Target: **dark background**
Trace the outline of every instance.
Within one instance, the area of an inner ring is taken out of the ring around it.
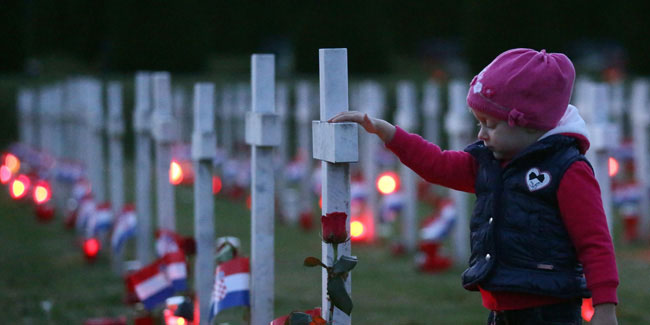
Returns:
[[[138,69],[167,70],[174,72],[199,72],[210,68],[210,62],[222,58],[259,52],[273,52],[287,60],[289,73],[315,73],[317,68],[317,48],[347,47],[351,73],[388,74],[402,73],[410,60],[426,64],[418,67],[446,66],[449,61],[462,59],[469,71],[476,72],[502,51],[515,47],[544,48],[552,52],[564,52],[579,63],[583,60],[588,67],[601,69],[614,66],[634,75],[649,74],[650,62],[645,56],[650,50],[648,41],[650,2],[641,0],[619,1],[592,0],[588,1],[553,0],[537,1],[440,0],[436,1],[346,0],[278,0],[272,1],[226,0],[2,0],[0,6],[0,73],[43,73],[48,71],[48,62],[54,61],[68,69],[96,72],[132,72]]]
[[[317,78],[318,48],[343,47],[347,49],[350,79],[369,77],[391,82],[403,77],[418,80],[434,78],[442,82],[456,77],[468,80],[500,53],[513,47],[526,47],[566,53],[573,61],[579,76],[588,75],[596,80],[626,80],[650,74],[650,43],[648,39],[650,28],[650,0],[612,1],[599,0],[583,1],[557,0],[538,1],[500,0],[421,0],[284,0],[264,1],[242,0],[0,0],[0,110],[0,149],[17,139],[15,103],[18,88],[24,86],[36,87],[79,74],[90,74],[104,80],[120,80],[125,82],[126,109],[131,109],[133,73],[137,70],[165,70],[173,72],[175,81],[190,83],[200,78],[220,82],[249,79],[251,53],[276,53],[276,73],[280,79]]]

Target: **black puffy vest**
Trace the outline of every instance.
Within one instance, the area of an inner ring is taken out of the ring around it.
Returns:
[[[561,217],[556,196],[560,181],[564,173],[573,162],[586,159],[578,150],[576,139],[561,135],[554,135],[536,142],[520,153],[503,168],[480,140],[464,149],[476,158],[479,166],[475,185],[476,203],[470,222],[471,238],[471,254],[468,267],[462,274],[463,286],[469,290],[478,290],[478,285],[489,291],[509,291],[563,297],[589,297],[582,268]]]

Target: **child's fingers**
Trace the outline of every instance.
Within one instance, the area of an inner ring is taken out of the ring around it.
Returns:
[[[352,122],[361,123],[362,121],[361,117],[359,113],[360,112],[351,111],[347,111],[345,112],[341,112],[337,114],[333,117],[328,120],[328,122],[332,123],[345,122]]]

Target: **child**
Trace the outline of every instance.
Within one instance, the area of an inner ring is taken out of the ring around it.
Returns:
[[[564,54],[526,49],[512,49],[501,54],[472,80],[466,102],[479,123],[478,141],[461,151],[442,151],[439,147],[384,121],[356,111],[343,112],[332,118],[329,122],[357,122],[368,132],[377,134],[402,161],[427,181],[458,190],[477,194],[470,223],[471,239],[471,254],[468,267],[462,274],[463,288],[481,293],[483,305],[490,310],[487,324],[581,324],[581,298],[591,296],[596,309],[591,324],[617,324],[616,313],[618,277],[613,248],[601,200],[600,190],[591,166],[584,156],[589,144],[585,123],[574,106],[569,105],[575,74],[573,64]]]

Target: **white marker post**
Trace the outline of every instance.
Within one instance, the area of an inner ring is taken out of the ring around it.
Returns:
[[[612,199],[611,180],[609,174],[609,162],[610,150],[618,143],[616,126],[609,122],[609,102],[608,85],[604,83],[592,84],[593,101],[590,110],[591,108],[590,120],[588,125],[591,138],[590,140],[592,148],[588,153],[589,158],[593,165],[596,178],[600,186],[601,196],[609,230],[613,237],[613,216]]]
[[[41,150],[45,150],[49,146],[48,140],[49,136],[48,127],[46,121],[46,107],[47,95],[45,86],[41,86],[38,91],[38,100],[35,113],[36,117],[35,129],[38,131],[38,138],[36,142],[37,144],[33,149]]]
[[[233,86],[229,85],[225,85],[222,89],[221,97],[220,122],[220,128],[221,132],[220,136],[221,142],[221,146],[225,153],[226,159],[232,157],[233,151],[232,119],[233,112],[234,90]]]
[[[133,116],[133,125],[135,133],[135,194],[137,225],[136,248],[136,259],[143,265],[147,265],[153,260],[152,245],[151,198],[152,168],[151,155],[152,149],[151,126],[152,96],[150,72],[137,72],[135,78],[135,106]]]
[[[19,90],[17,98],[19,117],[19,141],[25,146],[32,147],[34,143],[34,133],[33,118],[35,107],[35,95],[33,90],[25,88]]]
[[[312,183],[313,166],[312,153],[311,122],[315,116],[315,105],[317,96],[314,85],[307,81],[299,81],[296,86],[296,104],[295,119],[297,127],[297,147],[296,151],[303,160],[304,166],[304,171],[299,185],[298,214],[305,213],[312,214],[314,206]]]
[[[81,154],[81,147],[83,143],[83,137],[79,136],[80,130],[84,130],[83,121],[79,113],[82,110],[80,96],[79,79],[69,79],[66,83],[64,101],[64,131],[63,140],[66,145],[66,157],[79,163],[83,161],[83,158]]]
[[[251,87],[247,82],[243,82],[236,85],[235,108],[233,118],[234,132],[235,156],[239,157],[245,146],[245,116],[250,109],[251,101],[251,95],[250,91]]]
[[[186,95],[185,89],[181,86],[176,86],[173,90],[172,101],[173,99],[173,115],[177,123],[177,133],[178,139],[182,143],[186,143],[190,142],[191,137],[192,123],[192,110],[187,108]]]
[[[640,187],[641,197],[639,211],[641,212],[641,216],[639,231],[640,238],[647,240],[650,235],[650,179],[649,170],[650,166],[649,162],[648,141],[649,132],[648,128],[650,123],[648,99],[648,81],[641,79],[635,81],[632,87],[631,97],[631,115],[634,146],[635,175]]]
[[[63,123],[63,108],[64,90],[62,82],[56,82],[51,89],[51,99],[49,111],[51,112],[52,116],[52,135],[53,135],[51,152],[57,160],[64,158],[64,149],[63,136],[64,132]],[[64,197],[59,195],[57,201],[57,207],[62,209],[64,202]],[[62,189],[59,183],[55,189],[58,193],[62,193]]]
[[[66,147],[64,141],[64,112],[63,108],[64,92],[63,83],[57,82],[50,88],[50,99],[48,104],[49,108],[48,109],[50,116],[51,141],[52,147],[50,148],[52,156],[59,161],[64,159],[66,155]],[[52,198],[56,208],[59,211],[64,211],[66,202],[66,197],[64,193],[66,189],[65,185],[57,175],[50,175],[52,188]]]
[[[279,120],[280,136],[279,145],[275,153],[274,164],[276,167],[276,192],[280,194],[280,196],[285,193],[288,188],[285,173],[285,167],[289,159],[288,148],[289,125],[288,124],[289,96],[289,89],[286,83],[278,83],[276,87],[276,108]],[[288,206],[284,200],[279,200],[278,202],[280,206],[279,209],[281,218],[291,224],[295,223],[297,219],[297,214],[288,214],[287,211],[296,209]]]
[[[440,102],[439,85],[433,81],[429,81],[425,83],[423,91],[423,100],[422,104],[424,120],[424,125],[423,130],[424,138],[433,143],[439,145],[439,124]]]
[[[54,131],[54,123],[55,115],[53,109],[53,87],[48,85],[41,88],[39,99],[39,116],[40,124],[39,122],[40,132],[40,148],[41,152],[54,156],[55,136]]]
[[[401,186],[401,191],[404,198],[404,209],[401,215],[401,242],[407,252],[411,253],[415,251],[417,243],[417,183],[418,176],[408,167],[401,163],[399,166]],[[413,83],[406,81],[400,81],[397,86],[397,101],[396,124],[408,132],[415,132],[418,126],[417,123],[418,119],[416,108],[416,91]]]
[[[251,189],[252,194],[251,217],[251,324],[265,324],[273,319],[274,303],[274,217],[275,213],[274,190],[273,147],[278,146],[280,140],[279,119],[275,111],[275,56],[270,54],[255,54],[251,56],[252,102],[252,111],[246,116],[245,127],[245,142],[251,146],[251,172],[252,176]]]
[[[157,228],[175,231],[175,206],[174,189],[169,179],[169,170],[171,162],[171,147],[177,136],[177,127],[172,114],[171,83],[171,78],[169,72],[157,72],[153,74],[153,95],[154,109],[152,118],[153,126],[153,136],[156,143],[155,147],[156,165],[155,170],[156,184]]]
[[[194,233],[197,243],[197,253],[194,271],[195,275],[195,288],[199,301],[199,305],[201,325],[208,324],[210,301],[214,275],[215,261],[214,263],[215,245],[214,202],[212,194],[212,173],[213,161],[216,154],[216,135],[214,127],[214,83],[197,83],[194,87],[194,122],[192,138],[192,158],[194,162],[195,177],[194,188]]]
[[[86,165],[87,170],[88,170],[95,201],[100,204],[107,200],[105,185],[104,143],[103,139],[104,121],[102,99],[102,85],[100,81],[92,79],[84,80],[85,107],[87,122],[86,122],[89,129],[89,135],[86,150],[87,154]]]
[[[334,212],[343,212],[347,215],[346,228],[349,234],[350,224],[350,168],[349,163],[358,161],[358,131],[356,123],[331,123],[325,122],[340,112],[348,111],[348,82],[347,49],[340,48],[336,49],[319,49],[320,108],[320,121],[312,121],[313,141],[313,158],[322,161],[322,215]],[[328,321],[329,315],[330,302],[327,298],[327,271],[322,269],[322,311]],[[326,264],[331,266],[334,260],[333,250],[330,244],[322,243],[322,261]],[[351,324],[351,317],[335,307],[334,314],[334,324]],[[338,245],[338,255],[351,255],[351,243],[348,241]],[[346,292],[351,293],[351,273],[345,281]]]
[[[365,225],[368,229],[364,231],[368,234],[368,241],[373,242],[376,238],[376,229],[379,222],[379,196],[375,186],[375,181],[379,174],[379,169],[377,163],[377,156],[378,152],[384,145],[382,141],[376,136],[363,131],[360,136],[362,156],[360,161],[367,190],[367,207],[372,215],[370,224]],[[360,84],[360,97],[361,105],[360,109],[371,117],[382,118],[385,104],[385,95],[380,84],[372,81],[368,81]]]
[[[122,213],[125,201],[124,186],[124,157],[122,141],[124,133],[124,124],[122,112],[123,103],[122,96],[122,85],[118,82],[110,82],[107,87],[108,107],[107,131],[109,138],[109,180],[110,198],[113,216],[115,221]],[[116,273],[121,274],[122,270],[123,255],[124,249],[117,252],[113,252],[113,269]]]
[[[472,124],[470,120],[470,115],[466,103],[466,96],[468,89],[468,83],[456,80],[449,83],[449,108],[445,122],[445,128],[449,135],[450,146],[452,150],[461,150],[471,142]],[[451,190],[451,195],[458,213],[457,221],[452,236],[455,250],[454,255],[455,263],[458,265],[466,264],[469,257],[469,220],[470,214],[468,202],[468,194],[463,192]]]

